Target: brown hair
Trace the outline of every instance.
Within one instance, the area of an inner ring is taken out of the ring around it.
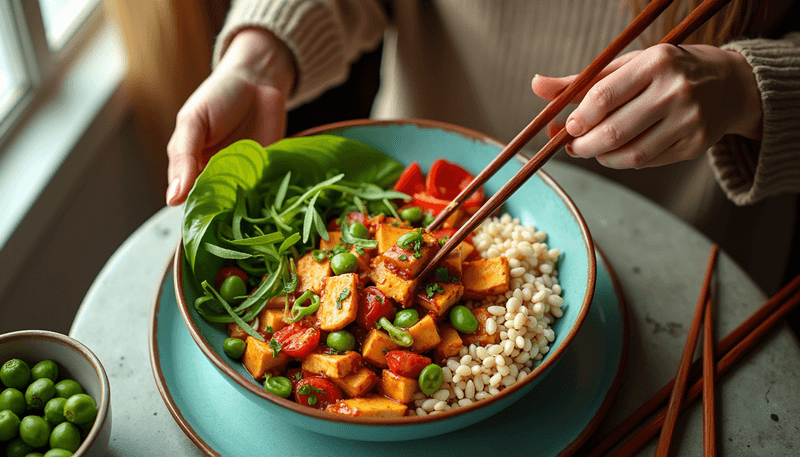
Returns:
[[[759,0],[730,0],[732,1],[684,41],[685,44],[706,44],[718,46],[745,33],[752,25],[759,7]],[[656,43],[671,30],[702,2],[702,0],[677,0],[665,10],[659,18],[641,37],[648,46]],[[650,0],[627,0],[635,17],[647,4]]]

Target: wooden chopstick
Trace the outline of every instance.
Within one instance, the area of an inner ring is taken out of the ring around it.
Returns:
[[[452,201],[449,206],[442,211],[426,229],[430,231],[437,229],[470,195],[487,181],[506,163],[512,158],[586,87],[610,62],[648,27],[674,0],[657,0],[649,3],[614,41],[600,54],[568,86],[535,117],[533,121],[520,132]]]
[[[749,350],[768,334],[770,330],[790,312],[800,304],[800,291],[796,291],[792,296],[782,303],[774,312],[768,316],[716,363],[715,368],[715,377],[719,378],[728,372],[733,365]],[[662,410],[657,416],[613,453],[612,457],[623,456],[631,456],[643,446],[658,432],[665,420],[666,412]],[[688,392],[683,407],[684,409],[702,393],[702,379],[694,383]]]
[[[779,308],[796,291],[800,290],[800,275],[798,275],[743,322],[717,344],[715,354],[716,358],[722,358],[734,347],[746,338],[759,324],[763,322]],[[674,384],[674,379],[664,386],[653,396],[594,446],[588,453],[587,457],[599,457],[615,446],[620,440],[645,421],[647,417],[654,413],[668,398]],[[700,363],[695,363],[692,368],[692,377],[696,379],[700,369]]]
[[[683,401],[687,386],[689,368],[693,358],[707,302],[709,298],[709,293],[718,251],[718,247],[715,243],[712,248],[704,279],[687,339],[682,354],[666,414],[665,421],[655,454],[656,457],[666,457],[669,453],[672,442],[675,424]]]
[[[612,44],[557,97],[560,107],[552,101],[540,115],[509,143],[493,161],[443,210],[426,229],[434,230],[479,187],[484,183],[508,161],[576,95],[591,83],[592,79],[631,41],[643,31],[663,10],[673,0],[658,0],[650,3]],[[487,201],[448,241],[424,267],[418,276],[423,277],[451,251],[457,246],[486,218],[495,213],[510,196],[515,192],[572,138],[564,128],[559,132],[517,172],[513,178]],[[706,0],[662,39],[660,43],[678,44],[698,28],[731,0]]]
[[[713,325],[713,302],[712,293],[710,293],[705,306],[703,341],[703,428],[704,457],[716,457],[716,429],[715,422],[716,418],[715,397],[714,356]]]

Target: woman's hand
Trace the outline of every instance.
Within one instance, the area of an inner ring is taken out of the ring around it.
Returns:
[[[566,120],[567,133],[574,137],[567,145],[566,150],[573,157],[594,158],[609,168],[638,168],[658,166],[696,158],[727,134],[735,134],[760,140],[762,115],[760,96],[752,70],[741,54],[705,45],[689,45],[681,47],[660,44],[642,51],[631,52],[616,59],[598,76],[597,81],[573,101],[580,104]],[[531,84],[536,95],[548,100],[554,99],[576,77],[550,78],[536,75]],[[552,135],[557,126],[551,126],[548,130]]]
[[[295,80],[294,62],[287,48],[269,32],[259,29],[244,29],[235,35],[220,62],[212,73],[187,100],[177,115],[176,126],[167,147],[169,158],[167,204],[174,206],[184,202],[195,180],[213,154],[237,140],[248,138],[265,145],[275,142],[285,136],[286,120],[285,101],[290,94]]]

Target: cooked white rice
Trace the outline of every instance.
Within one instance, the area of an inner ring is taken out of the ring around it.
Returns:
[[[519,220],[506,214],[499,218],[486,219],[473,235],[474,245],[484,259],[503,255],[509,259],[511,280],[510,290],[503,294],[490,296],[480,301],[464,303],[468,308],[485,307],[494,316],[486,321],[486,331],[490,334],[499,333],[500,343],[484,347],[472,344],[461,349],[460,354],[447,359],[443,367],[444,381],[440,390],[429,397],[418,391],[412,408],[417,415],[434,414],[467,405],[500,393],[504,389],[522,380],[547,353],[555,336],[550,324],[563,315],[562,308],[564,302],[555,264],[560,255],[559,249],[548,249],[546,233],[521,224]]]

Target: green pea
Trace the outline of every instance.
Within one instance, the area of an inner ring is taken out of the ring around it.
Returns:
[[[64,406],[67,399],[60,397],[56,397],[47,402],[44,408],[44,418],[52,425],[57,425],[65,421],[64,412]]]
[[[433,363],[426,366],[421,372],[418,379],[418,383],[421,391],[427,395],[431,395],[440,389],[443,381],[443,373],[442,368],[438,365]]]
[[[29,453],[24,455],[24,457],[43,457],[46,455],[39,452],[31,452]]]
[[[237,360],[241,358],[245,352],[246,346],[245,342],[238,338],[227,338],[223,343],[223,349],[226,355],[231,358]]]
[[[435,218],[432,214],[428,213],[426,213],[423,218],[423,220],[422,225],[425,227],[429,226],[435,219]]]
[[[50,426],[44,418],[36,415],[30,415],[23,418],[20,423],[19,430],[20,437],[24,443],[31,447],[36,448],[44,446],[48,443],[50,435]]]
[[[2,367],[0,367],[0,381],[7,387],[22,390],[27,386],[30,381],[31,375],[31,371],[27,363],[20,359],[11,359],[4,363]]]
[[[403,209],[400,213],[400,216],[402,220],[414,223],[418,222],[423,219],[423,214],[421,208],[414,206]]]
[[[64,449],[54,448],[49,450],[42,456],[45,457],[72,457],[74,453]]]
[[[7,388],[0,393],[0,411],[9,410],[20,416],[23,414],[26,408],[26,404],[23,393],[19,390],[14,388]]]
[[[477,331],[479,323],[472,312],[465,306],[461,305],[457,305],[452,307],[449,315],[451,323],[455,329],[462,333],[471,334]]]
[[[77,394],[68,398],[64,406],[64,415],[67,420],[75,424],[84,424],[94,421],[97,411],[96,403],[88,394]]]
[[[246,295],[247,291],[245,282],[237,275],[232,275],[225,279],[223,283],[220,286],[219,294],[227,302],[231,304],[237,304],[244,300],[241,298],[236,298]]]
[[[266,391],[284,398],[288,398],[292,392],[292,383],[288,378],[281,376],[274,376],[267,374],[264,383],[264,388]]]
[[[351,253],[347,252],[335,254],[331,260],[331,268],[336,275],[355,272],[357,268],[357,257]]]
[[[55,383],[58,378],[59,373],[59,369],[56,363],[51,360],[43,360],[36,364],[31,370],[32,380],[36,380],[42,378],[48,378]]]
[[[404,309],[396,313],[395,318],[393,324],[398,327],[410,328],[419,321],[419,314],[417,310],[412,308]]]
[[[52,431],[49,438],[49,443],[51,448],[63,449],[74,453],[80,445],[81,441],[80,432],[74,424],[67,422],[63,422],[56,426]]]
[[[350,332],[346,330],[338,330],[340,331],[335,331],[328,334],[326,341],[327,346],[337,351],[343,352],[345,351],[352,350],[355,346],[356,341],[354,335]]]
[[[81,386],[77,381],[70,379],[64,379],[55,384],[56,393],[56,397],[58,397],[66,399],[70,397],[75,394],[83,393],[83,390]]]
[[[9,442],[6,448],[6,457],[24,457],[34,449],[23,442],[21,438],[15,438]]]
[[[25,399],[28,406],[35,409],[42,409],[48,401],[55,396],[55,385],[53,381],[48,378],[40,378],[31,383],[26,390],[25,395]]]
[[[19,429],[20,420],[17,414],[9,410],[0,411],[0,441],[7,441],[16,437]]]
[[[423,241],[422,235],[416,229],[399,237],[396,243],[400,248],[409,249],[413,247],[414,243]]]
[[[356,222],[350,226],[350,231],[352,236],[356,238],[363,239],[369,239],[370,236],[369,231],[365,225],[359,222]]]

